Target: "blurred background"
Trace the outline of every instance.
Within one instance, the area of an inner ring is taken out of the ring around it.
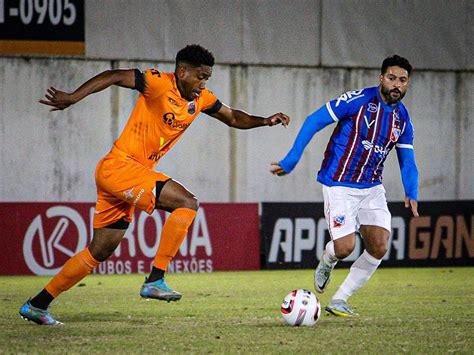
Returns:
[[[392,218],[392,236],[383,266],[474,265],[474,90],[473,31],[474,2],[469,0],[171,0],[0,0],[0,248],[5,256],[0,261],[0,275],[55,274],[68,258],[84,248],[93,236],[92,220],[96,193],[94,175],[96,164],[109,150],[123,128],[137,98],[137,91],[114,87],[90,96],[64,111],[50,112],[48,107],[38,103],[50,86],[71,92],[88,79],[105,70],[119,68],[174,70],[175,53],[188,44],[198,43],[212,51],[217,61],[208,87],[227,105],[265,117],[281,110],[293,118],[290,127],[263,127],[247,131],[232,129],[202,113],[175,146],[159,163],[158,168],[193,191],[202,203],[195,221],[168,272],[198,272],[315,267],[329,238],[324,213],[321,185],[314,181],[334,125],[315,135],[295,170],[289,176],[277,177],[269,174],[270,163],[282,159],[289,150],[306,116],[345,91],[377,85],[383,59],[395,53],[408,58],[414,67],[409,90],[404,100],[415,126],[415,150],[419,173],[420,218],[414,218],[401,202],[404,196],[396,154],[389,155],[383,174]],[[103,274],[148,272],[157,248],[166,214],[156,211],[151,215],[137,211],[120,248],[94,271]],[[355,250],[340,266],[348,266],[363,250],[362,241],[358,238]]]
[[[157,168],[180,181],[205,202],[322,201],[321,187],[315,181],[325,147],[334,125],[315,136],[292,174],[279,179],[269,173],[270,162],[280,160],[285,156],[306,116],[342,92],[377,85],[382,59],[394,53],[407,57],[414,66],[411,86],[404,100],[415,126],[415,151],[420,174],[420,201],[474,199],[474,125],[472,116],[474,99],[473,22],[474,2],[466,0],[363,0],[205,0],[162,0],[10,1],[0,1],[0,20],[0,202],[36,201],[95,202],[94,172],[97,161],[107,153],[127,120],[137,96],[136,91],[115,87],[89,97],[65,111],[52,113],[38,102],[50,86],[69,92],[101,71],[113,68],[156,68],[173,72],[175,53],[187,44],[199,43],[213,52],[217,63],[208,86],[224,103],[263,116],[281,111],[293,118],[290,127],[267,127],[246,131],[231,129],[202,113],[174,149],[160,162]],[[396,154],[390,154],[384,172],[388,201],[402,201],[404,196]]]

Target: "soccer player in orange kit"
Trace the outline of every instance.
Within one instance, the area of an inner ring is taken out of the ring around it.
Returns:
[[[41,103],[52,106],[52,110],[62,110],[76,103],[91,94],[115,85],[138,90],[140,94],[123,132],[115,142],[111,150],[98,164],[96,170],[97,199],[94,217],[94,234],[90,245],[67,261],[60,272],[54,276],[44,289],[20,307],[20,316],[41,325],[62,325],[48,311],[49,304],[63,292],[75,285],[112,254],[123,238],[136,208],[151,214],[156,208],[171,212],[163,227],[160,242],[150,275],[146,279],[140,290],[140,297],[177,302],[182,295],[169,287],[165,281],[164,274],[169,263],[176,254],[194,219],[199,205],[195,196],[181,184],[163,173],[153,170],[159,160],[174,145],[201,111],[232,127],[244,129],[282,124],[286,127],[290,118],[281,112],[264,118],[225,106],[205,85],[212,75],[214,60],[212,53],[199,45],[188,45],[177,53],[174,74],[152,69],[142,72],[137,69],[105,71],[90,79],[70,94],[50,87]]]

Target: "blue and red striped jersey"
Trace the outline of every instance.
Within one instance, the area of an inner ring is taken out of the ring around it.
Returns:
[[[377,86],[357,91],[350,91],[327,103],[325,107],[331,117],[337,124],[326,149],[321,167],[318,176],[318,181],[329,186],[339,185],[353,187],[370,187],[382,183],[382,173],[385,160],[388,154],[395,145],[402,148],[413,148],[414,133],[413,128],[408,112],[403,103],[399,102],[392,106],[385,103],[381,98]]]
[[[278,163],[288,173],[292,171],[298,162],[307,144],[318,131],[332,123],[338,122],[327,146],[321,168],[318,173],[317,180],[328,187],[337,185],[360,188],[371,187],[382,183],[382,172],[385,160],[388,154],[394,146],[403,151],[413,151],[414,131],[408,112],[404,105],[400,102],[392,106],[387,104],[381,99],[378,87],[371,87],[360,90],[347,92],[341,95],[307,117],[291,149],[285,158]],[[409,177],[404,179],[404,183],[408,196],[415,199],[417,195],[417,177],[414,183],[408,178],[418,176],[413,154],[401,154],[401,158],[407,156],[406,160],[413,163],[408,170],[402,169],[402,177]]]

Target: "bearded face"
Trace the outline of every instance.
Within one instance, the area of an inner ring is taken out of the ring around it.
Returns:
[[[407,70],[397,66],[392,66],[387,68],[386,72],[380,76],[380,83],[379,88],[382,99],[389,105],[393,105],[397,103],[402,100],[406,93],[409,85],[409,76]]]

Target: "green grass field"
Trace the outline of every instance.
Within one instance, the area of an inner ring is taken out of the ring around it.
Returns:
[[[76,287],[60,296],[51,307],[53,315],[65,323],[65,327],[46,327],[22,320],[18,314],[19,306],[43,287],[50,277],[0,277],[1,312],[0,319],[0,353],[80,353],[85,352],[108,353],[262,353],[411,353],[474,353],[474,268],[427,268],[379,269],[367,285],[351,298],[351,303],[361,315],[355,319],[342,319],[324,314],[314,327],[292,327],[284,325],[279,312],[281,301],[288,292],[296,288],[312,289],[313,270],[241,272],[224,272],[205,274],[172,274],[168,276],[169,284],[183,293],[183,300],[173,303],[139,299],[138,292],[143,279],[143,275],[105,276],[88,276],[80,287]],[[319,298],[324,306],[349,270],[336,269],[327,292]]]

